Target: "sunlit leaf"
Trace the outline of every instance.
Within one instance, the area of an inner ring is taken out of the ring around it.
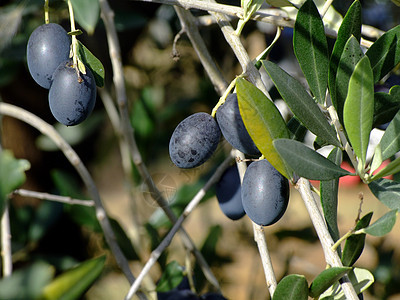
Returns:
[[[282,97],[293,113],[301,122],[306,128],[322,139],[331,144],[340,147],[340,144],[337,138],[335,130],[333,129],[315,101],[307,92],[298,80],[295,79],[275,64],[269,61],[266,61],[262,63],[278,90]]]
[[[76,20],[89,34],[93,34],[95,28],[100,16],[100,9],[99,0],[71,0]]]
[[[273,142],[276,149],[289,166],[291,167],[298,176],[313,180],[329,180],[338,178],[347,175],[351,175],[351,173],[341,168],[334,163],[308,147],[302,143],[294,140],[286,139],[278,139]]]
[[[372,128],[374,105],[373,100],[374,90],[372,69],[371,68],[368,57],[364,56],[357,64],[349,82],[349,89],[344,106],[344,124],[348,137],[356,155],[358,157],[362,164],[365,162],[370,133]]]
[[[400,149],[400,112],[397,112],[393,119],[390,123],[381,139],[379,143],[380,148],[375,151],[381,151],[381,157],[382,161],[388,159],[397,153]]]
[[[392,70],[400,61],[400,24],[385,33],[377,40],[373,43],[366,53],[370,60],[374,76],[374,82],[376,83]]]
[[[99,59],[97,59],[79,40],[78,42],[78,56],[81,61],[90,69],[94,77],[97,86],[99,87],[103,87],[104,85],[105,71],[103,66]]]
[[[320,182],[320,197],[324,215],[328,228],[333,240],[335,241],[339,239],[339,231],[337,223],[338,192],[339,178],[323,181]],[[342,152],[339,148],[335,147],[330,153],[327,158],[335,164],[335,165],[340,166],[342,161]]]
[[[276,151],[272,143],[274,139],[281,138],[289,138],[289,134],[285,122],[276,106],[257,88],[253,84],[242,78],[238,78],[236,82],[237,93],[240,112],[244,123],[249,134],[259,150],[277,170],[287,178],[291,177],[290,172]]]
[[[348,91],[349,81],[358,62],[364,55],[357,39],[353,36],[351,36],[345,45],[339,63],[337,70],[336,79],[335,83],[336,89],[332,94],[331,92],[332,98],[332,102],[337,112],[341,124],[343,124],[343,111],[345,100],[347,96]]]
[[[358,259],[362,253],[364,247],[366,234],[358,234],[356,235],[352,235],[346,239],[345,245],[343,249],[342,258],[342,262],[344,266],[352,266]],[[363,217],[358,221],[354,230],[358,230],[367,227],[369,224],[373,214],[374,213],[370,212]]]
[[[286,276],[279,282],[273,295],[272,300],[308,300],[308,283],[306,279],[303,275],[292,274]]]
[[[357,41],[360,41],[361,35],[361,5],[359,1],[354,1],[348,10],[338,31],[338,35],[332,52],[329,66],[328,83],[329,89],[333,103],[337,102],[335,98],[336,94],[336,76],[339,63],[341,57],[346,44],[348,40],[351,36],[355,37]]]
[[[267,3],[274,7],[279,7],[292,6],[292,4],[287,0],[266,0]]]
[[[9,194],[24,183],[26,179],[25,172],[27,170],[30,168],[30,164],[27,160],[21,159],[15,159],[12,152],[8,150],[4,150],[0,152],[0,216],[2,216],[6,204],[6,200]]]
[[[184,269],[177,261],[173,261],[169,263],[168,263],[164,270],[162,275],[157,285],[156,290],[158,292],[164,292],[169,291],[178,286],[181,282],[184,277]]]
[[[381,217],[379,219],[369,226],[365,228],[360,230],[360,232],[369,234],[375,236],[383,236],[389,233],[392,229],[395,224],[398,212],[397,209],[395,209],[390,211]]]
[[[332,285],[351,270],[351,268],[347,267],[333,267],[326,269],[319,274],[313,281],[310,286],[309,291],[309,296],[313,298],[316,298],[329,288]]]
[[[372,176],[371,180],[376,180],[389,175],[395,174],[399,172],[400,172],[400,157],[398,157],[387,165],[374,175]]]
[[[93,283],[100,275],[104,267],[106,256],[103,256],[88,260],[71,269],[66,271],[57,277],[45,287],[39,300],[61,299],[66,300],[71,299],[79,299],[83,294]]]
[[[371,191],[375,196],[380,201],[384,204],[391,209],[396,209],[400,210],[400,184],[399,182],[383,178],[370,182],[368,185]]]
[[[299,9],[294,27],[293,40],[294,51],[301,68],[306,78],[312,93],[319,103],[324,103],[326,94],[328,75],[329,58],[328,57],[328,46],[324,26],[317,8],[312,0],[307,0]]]

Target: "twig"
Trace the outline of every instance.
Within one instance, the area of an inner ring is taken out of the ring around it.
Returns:
[[[59,202],[72,205],[78,205],[91,207],[95,206],[95,204],[93,200],[84,200],[76,199],[69,197],[61,196],[47,193],[32,191],[24,189],[16,189],[18,190],[14,190],[12,194],[27,197],[36,198],[42,200],[47,200],[52,201]]]
[[[270,255],[268,250],[267,243],[265,237],[264,228],[252,222],[253,227],[254,239],[257,244],[261,259],[268,289],[270,294],[271,299],[276,289],[277,283],[276,277],[274,272]],[[247,168],[247,164],[243,162],[246,160],[244,154],[237,150],[233,150],[234,156],[235,155],[241,183]]]
[[[227,157],[224,161],[217,169],[207,182],[192,199],[188,204],[180,216],[171,229],[156,249],[152,251],[149,259],[141,271],[133,285],[130,288],[125,300],[131,299],[134,294],[136,293],[139,288],[142,281],[147,274],[150,270],[152,266],[156,263],[160,256],[163,252],[170,244],[173,238],[177,232],[181,227],[186,218],[194,209],[205,195],[208,189],[217,182],[225,170],[229,165],[232,161],[232,157]]]
[[[20,120],[30,125],[38,130],[43,134],[49,137],[59,148],[80,176],[93,200],[95,204],[96,217],[101,225],[105,238],[115,258],[118,265],[131,284],[135,279],[135,278],[131,272],[128,261],[122,252],[118,244],[105,210],[102,203],[98,190],[90,174],[78,155],[72,148],[60,135],[52,126],[33,114],[23,109],[7,103],[0,103],[0,114],[6,115]],[[146,299],[145,295],[139,294],[139,299]]]
[[[323,18],[332,4],[334,0],[327,0],[322,8],[320,12],[321,18]]]
[[[297,182],[297,188],[304,202],[309,214],[322,246],[326,262],[333,267],[343,267],[341,260],[336,251],[332,249],[334,242],[330,235],[326,225],[323,217],[318,207],[315,199],[311,191],[309,181],[301,177]],[[358,298],[353,286],[350,281],[348,276],[346,274],[342,279],[341,285],[346,298],[352,300],[357,300]]]
[[[11,235],[11,231],[10,226],[9,213],[8,204],[6,204],[1,220],[1,249],[2,263],[3,277],[7,277],[12,275],[13,266],[12,263],[12,258]]]
[[[167,202],[158,189],[149,173],[147,168],[143,161],[134,137],[133,129],[130,124],[129,113],[127,107],[127,98],[123,73],[123,69],[120,52],[120,48],[115,25],[113,20],[114,14],[106,0],[100,0],[101,16],[105,25],[110,55],[113,71],[113,79],[115,87],[118,106],[121,118],[121,124],[123,136],[129,147],[130,154],[133,162],[137,168],[145,184],[148,188],[152,197],[163,210],[171,222],[175,223],[177,219],[174,213],[169,207]],[[198,250],[185,230],[181,228],[180,234],[184,244],[193,254],[196,258],[199,265],[208,281],[217,289],[220,289],[219,284],[203,256]]]

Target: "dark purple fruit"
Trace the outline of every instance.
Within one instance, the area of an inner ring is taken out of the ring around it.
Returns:
[[[196,113],[188,117],[178,124],[171,137],[169,145],[169,152],[172,162],[177,166],[181,168],[193,168],[202,164],[209,159],[217,147],[219,142],[221,133],[218,124],[212,116],[201,111],[200,113]]]
[[[253,156],[260,156],[261,154],[251,138],[244,125],[243,120],[240,114],[238,103],[237,94],[233,92],[233,94],[228,95],[224,104],[219,107],[216,113],[216,118],[219,125],[222,133],[225,138],[233,147],[246,154]]]
[[[233,165],[225,171],[216,185],[216,194],[218,201],[220,207],[223,213],[229,218],[233,220],[237,220],[244,216],[245,212],[243,207],[241,195],[241,186],[239,174],[236,165]]]
[[[244,209],[246,213],[254,223],[263,226],[267,226],[275,223],[282,217],[287,207],[289,199],[289,181],[283,176],[265,159],[254,162],[249,165],[244,176],[242,186],[242,201]]]
[[[157,299],[160,300],[197,300],[200,298],[189,289],[184,289],[186,290],[174,290],[166,292],[158,292],[157,295]]]
[[[48,23],[40,26],[33,31],[28,41],[27,48],[27,62],[30,73],[34,80],[41,86],[48,89],[50,88],[53,73],[59,65],[61,63],[69,58],[71,41],[70,37],[64,29],[60,25],[53,23]]]
[[[71,60],[67,60],[59,65],[53,75],[53,81],[49,91],[49,103],[51,112],[57,121],[67,126],[77,125],[86,119],[90,114],[95,106],[96,98],[96,87],[95,80],[89,68],[86,68],[86,74],[80,73],[80,80],[75,68],[73,68]]]

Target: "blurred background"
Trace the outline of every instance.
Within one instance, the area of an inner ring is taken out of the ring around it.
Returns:
[[[131,121],[142,156],[160,190],[176,212],[180,212],[215,170],[216,166],[230,153],[230,146],[222,140],[213,158],[204,165],[193,170],[180,170],[169,161],[168,150],[169,138],[177,124],[187,116],[198,111],[211,112],[219,97],[205,73],[187,37],[183,35],[175,46],[180,56],[173,57],[173,39],[182,27],[172,7],[156,4],[117,0],[109,2],[114,11],[121,49]],[[26,63],[26,46],[29,36],[34,29],[44,23],[43,1],[14,1],[0,0],[0,100],[22,107],[55,125],[78,153],[94,178],[124,251],[130,261],[133,272],[137,276],[152,250],[167,232],[171,225],[152,199],[134,166],[131,174],[132,190],[123,172],[118,140],[99,96],[94,113],[80,126],[66,128],[56,123],[49,110],[46,90],[38,86],[30,76]],[[123,299],[130,285],[118,269],[104,241],[93,209],[15,196],[10,203],[14,270],[21,269],[38,261],[47,261],[59,273],[77,263],[104,253],[108,254],[106,268],[97,282],[87,292],[83,299]],[[268,292],[250,221],[246,216],[237,222],[227,219],[220,210],[212,188],[199,206],[187,219],[184,226],[211,266],[220,282],[223,295],[229,299],[269,299]],[[11,149],[16,157],[28,159],[32,165],[23,188],[85,199],[87,195],[79,178],[61,152],[36,130],[15,119],[3,117],[1,121],[1,144],[4,149]],[[310,281],[325,268],[323,253],[312,225],[298,192],[292,187],[288,211],[278,223],[265,229],[277,280],[290,273],[304,274]],[[356,265],[370,270],[375,275],[375,283],[364,295],[364,299],[400,299],[400,226],[398,222],[390,234],[381,238],[368,237],[364,251]],[[341,181],[339,200],[339,228],[342,235],[353,227],[360,207],[362,215],[374,210],[372,222],[384,214],[388,209],[374,197],[366,186],[345,176]],[[229,82],[242,71],[216,23],[199,28],[212,56]],[[400,10],[391,1],[363,1],[363,23],[387,31],[400,23]],[[112,72],[104,26],[100,18],[92,33],[84,30],[78,38],[103,63],[106,73],[104,89],[113,95]],[[274,27],[249,22],[244,28],[242,40],[252,59],[262,52],[275,37]],[[301,78],[301,73],[292,52],[292,29],[285,28],[282,36],[268,58],[279,63],[296,78]],[[177,235],[170,246],[150,273],[154,282],[158,281],[165,264],[173,260],[185,266],[185,251],[180,239]],[[50,1],[50,21],[62,25],[68,32],[69,22],[66,1]],[[206,292],[212,289],[201,276],[197,266],[193,265],[199,291]],[[333,6],[344,15],[351,1],[335,1]],[[272,89],[270,95],[278,100],[279,94]],[[240,5],[240,1],[226,1],[225,3]],[[205,13],[192,11],[197,17]],[[360,193],[364,197],[360,206]]]

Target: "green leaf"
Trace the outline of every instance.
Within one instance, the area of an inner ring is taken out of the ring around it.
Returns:
[[[361,5],[359,1],[354,1],[348,10],[338,31],[338,35],[332,52],[329,66],[328,81],[328,85],[332,100],[333,103],[336,103],[336,76],[339,63],[341,57],[346,44],[348,40],[351,36],[355,37],[358,42],[361,38]]]
[[[139,258],[134,248],[133,248],[131,240],[130,240],[125,231],[121,226],[118,221],[112,218],[109,218],[109,219],[111,226],[116,238],[116,240],[126,258],[129,260],[138,260]]]
[[[369,234],[375,236],[383,236],[389,233],[392,229],[395,224],[398,211],[395,209],[390,211],[384,215],[375,222],[369,226],[360,230],[360,232]]]
[[[267,3],[274,7],[279,7],[294,6],[287,0],[266,0]]]
[[[303,126],[295,116],[294,116],[288,121],[287,126],[287,127],[290,132],[290,137],[295,140],[302,141],[303,141],[305,136],[308,131],[306,127]]]
[[[102,256],[88,260],[69,270],[56,277],[54,280],[45,287],[41,296],[40,300],[60,299],[64,300],[71,299],[79,299],[100,275],[103,270],[105,264],[106,256]]]
[[[344,106],[344,124],[348,137],[356,155],[364,166],[370,134],[372,128],[374,105],[373,100],[374,90],[372,69],[371,68],[368,57],[364,56],[357,64],[349,82],[349,89]]]
[[[24,183],[26,179],[25,172],[27,170],[30,168],[30,164],[27,160],[21,159],[15,159],[12,152],[8,150],[0,151],[0,216],[2,216],[6,203],[7,198],[9,194]]]
[[[364,55],[362,51],[359,43],[355,37],[351,36],[345,45],[344,49],[340,58],[339,64],[337,70],[335,85],[336,87],[335,94],[332,98],[332,102],[337,112],[341,124],[343,124],[343,111],[345,100],[347,96],[349,83],[350,78],[354,71],[355,67],[359,61]]]
[[[400,109],[400,86],[398,85],[391,87],[389,93],[379,92],[374,93],[374,119],[373,126],[375,127],[389,122],[393,119],[396,114]]]
[[[373,43],[366,53],[370,60],[374,76],[374,81],[375,83],[382,79],[385,75],[389,73],[400,61],[400,24],[385,33],[377,40]]]
[[[382,178],[368,184],[368,186],[377,199],[386,205],[389,209],[396,209],[400,210],[400,183],[392,180]]]
[[[54,268],[48,264],[43,262],[36,262],[31,265],[14,271],[11,276],[0,279],[0,299],[27,300],[32,300],[36,299],[40,295],[42,290],[50,281],[54,275]]]
[[[317,8],[312,0],[307,0],[299,9],[294,27],[293,40],[294,51],[304,75],[314,96],[320,104],[324,103],[326,94],[328,75],[329,60],[328,55],[328,46],[324,26]]]
[[[341,259],[344,266],[351,266],[357,261],[361,254],[364,248],[366,234],[358,234],[356,235],[352,235],[346,239],[346,240]],[[362,217],[356,224],[355,230],[358,230],[367,227],[370,223],[373,213],[371,212]]]
[[[291,177],[290,172],[275,149],[272,143],[276,138],[289,138],[289,134],[285,122],[276,106],[255,86],[243,78],[238,78],[236,81],[236,86],[240,113],[247,130],[252,139],[260,151],[282,175],[289,179]]]
[[[100,16],[100,9],[99,0],[71,0],[72,6],[73,6],[74,14],[76,20],[89,34],[93,34],[95,28]]]
[[[320,182],[320,193],[321,203],[323,210],[324,215],[328,228],[333,240],[335,241],[339,239],[339,231],[337,223],[338,192],[339,178],[323,181]],[[327,158],[335,164],[335,165],[340,166],[342,159],[342,152],[339,148],[335,147],[330,153]]]
[[[395,174],[399,172],[400,172],[400,156],[393,161],[391,162],[378,172],[374,175],[372,176],[371,181],[376,180],[389,175]]]
[[[160,279],[156,288],[157,293],[158,292],[166,292],[171,290],[176,287],[177,287],[184,277],[184,268],[176,261],[171,261],[173,262],[168,263]]]
[[[374,278],[371,272],[365,269],[358,268],[354,268],[353,270],[348,273],[349,279],[353,286],[356,293],[359,294],[364,291],[374,282]],[[347,300],[343,292],[339,283],[337,283],[331,287],[321,295],[319,299],[324,300]]]
[[[78,43],[78,57],[85,65],[87,67],[90,69],[95,79],[96,85],[99,87],[103,87],[104,83],[105,71],[103,66],[99,59],[97,59],[79,40]]]
[[[386,129],[384,134],[379,142],[380,148],[375,151],[381,151],[381,155],[382,161],[388,159],[397,153],[400,149],[400,110],[394,117],[387,128]]]
[[[280,139],[273,142],[276,149],[289,166],[293,169],[298,176],[313,180],[331,180],[347,175],[352,175],[351,173],[341,168],[334,163],[308,147],[302,143],[294,140],[286,139]]]
[[[317,298],[320,295],[337,281],[351,270],[351,268],[347,267],[333,267],[326,269],[319,274],[313,281],[310,286],[309,291],[309,296],[313,298]]]
[[[279,282],[273,295],[272,300],[308,300],[308,284],[306,278],[302,275],[292,274],[286,276]]]
[[[299,81],[296,80],[275,64],[269,61],[264,61],[263,64],[265,68],[278,90],[282,97],[293,113],[307,129],[330,144],[340,147],[340,144],[337,138],[335,130],[331,126],[323,113],[310,95],[308,94]]]

